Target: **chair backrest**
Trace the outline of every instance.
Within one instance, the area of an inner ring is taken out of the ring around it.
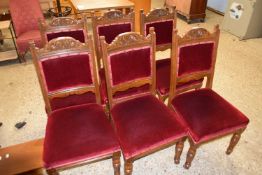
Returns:
[[[39,0],[10,0],[9,5],[9,7],[12,19],[17,37],[18,37],[22,34],[28,31],[35,30],[39,30],[38,27],[38,20],[40,19],[44,19],[41,9],[40,5]]]
[[[146,15],[143,10],[140,10],[140,33],[145,36],[149,35],[149,31],[150,27],[154,27],[154,28],[156,35],[156,50],[165,50],[169,48],[171,48],[172,40],[172,32],[176,27],[176,11],[174,10],[171,12],[169,9],[165,8],[161,8],[157,9],[152,10]]]
[[[55,38],[62,37],[71,37],[75,39],[81,41],[79,42],[85,43],[85,41],[87,37],[87,20],[85,16],[80,20],[74,19],[69,17],[65,17],[53,18],[48,25],[44,20],[40,20],[39,23],[40,30],[43,43],[45,44],[49,41]]]
[[[130,12],[130,13],[126,15],[122,12],[118,10],[115,10],[111,11],[105,12],[103,16],[99,17],[94,16],[94,14],[92,14],[92,22],[93,34],[95,41],[96,49],[96,53],[99,60],[101,57],[101,48],[99,38],[101,36],[105,36],[105,41],[110,44],[115,38],[118,35],[125,32],[130,32],[135,30],[135,21],[134,12]]]
[[[203,28],[194,28],[189,31],[182,37],[177,34],[177,30],[173,30],[173,36],[171,64],[171,74],[169,99],[171,100],[175,97],[176,85],[178,83],[184,83],[193,80],[197,80],[206,77],[207,81],[206,82],[206,88],[212,88],[213,79],[216,59],[220,32],[218,24],[214,28],[214,32],[212,33]]]
[[[110,107],[113,107],[117,103],[146,94],[155,94],[155,34],[151,28],[150,34],[146,37],[134,32],[130,32],[119,35],[111,44],[107,44],[103,35],[101,38],[102,54],[105,67],[107,87],[108,97]],[[146,86],[144,85],[148,85],[148,90],[142,93],[135,94],[126,96],[122,98],[113,98],[118,93],[130,90],[131,89]]]
[[[31,43],[30,47],[34,63],[37,73],[43,96],[45,101],[46,107],[48,113],[52,111],[50,101],[56,98],[62,98],[67,97],[73,95],[78,95],[86,93],[90,93],[95,94],[94,103],[100,103],[100,98],[95,59],[94,55],[93,42],[91,38],[87,39],[86,43],[82,43],[70,37],[61,37],[52,40],[46,44],[44,48],[41,49],[35,48],[34,44]]]

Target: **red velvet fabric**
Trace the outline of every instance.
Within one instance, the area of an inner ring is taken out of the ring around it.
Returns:
[[[77,95],[71,95],[66,97],[60,98],[55,98],[51,100],[50,99],[50,103],[52,111],[55,110],[71,106],[79,105],[84,104],[92,103],[96,103],[96,97],[94,93],[88,92],[83,94]]]
[[[52,33],[48,33],[46,34],[47,36],[47,40],[49,41],[55,38],[62,37],[71,37],[77,40],[78,40],[83,43],[85,42],[85,38],[84,31],[82,30],[74,30],[70,31],[64,31]]]
[[[9,0],[9,7],[16,34],[17,37],[19,38],[21,34],[25,33],[29,31],[35,30],[39,30],[38,25],[38,20],[40,19],[44,20],[43,14],[40,5],[39,0]]]
[[[212,139],[218,136],[229,133],[237,129],[245,127],[248,123],[249,119],[237,109],[232,105],[220,96],[215,92],[210,89],[199,89],[201,90],[192,91],[179,95],[171,102],[174,108],[180,116],[184,119],[187,124],[189,128],[189,133],[193,140],[197,143]]]
[[[176,140],[185,136],[186,134],[186,130],[184,125],[173,111],[168,108],[155,97],[151,95],[145,96],[126,101],[122,103],[115,105],[111,111],[113,121],[114,121],[117,134],[124,157],[128,159],[137,155],[154,149]]]
[[[150,87],[149,85],[143,85],[143,86],[135,88],[131,88],[125,91],[120,91],[115,93],[113,97],[114,98],[121,98],[142,93],[148,92]],[[107,94],[107,90],[105,76],[105,71],[104,69],[100,69],[99,71],[100,81],[101,81],[100,90],[102,104],[103,104],[107,103],[108,99]]]
[[[34,42],[36,46],[36,47],[41,48],[43,44],[42,43],[41,35],[39,30],[32,30],[27,32],[26,32],[22,34],[16,39],[17,47],[19,53],[23,53],[27,51],[29,48],[29,41],[34,41]]]
[[[85,54],[81,55],[72,55],[60,57],[59,58],[47,59],[41,61],[42,68],[45,78],[48,90],[49,91],[54,91],[82,85],[88,85],[92,84],[91,70],[90,69],[89,56],[88,54]]]
[[[209,70],[211,67],[212,62],[212,58],[214,43],[204,43],[200,44],[192,45],[181,47],[179,51],[179,61],[178,76],[179,76],[190,73],[201,71]]]
[[[118,35],[122,33],[129,32],[132,30],[131,23],[125,23],[121,24],[115,24],[103,26],[98,26],[98,35],[101,36],[105,36],[105,38],[106,42],[110,44],[115,38]]]
[[[156,87],[158,92],[162,95],[166,95],[169,93],[170,83],[171,66],[171,62],[170,58],[166,58],[168,59],[157,60],[156,63]],[[177,90],[183,89],[193,85],[198,85],[202,84],[202,83],[204,79],[203,78],[199,80],[193,80],[182,84],[178,84],[176,88],[177,88]]]
[[[113,85],[115,85],[126,82],[131,81],[135,79],[147,77],[151,76],[151,65],[150,48],[148,47],[146,48],[135,50],[131,50],[112,55],[110,57],[111,66],[112,74],[112,79]]]
[[[103,110],[102,106],[95,104],[85,104],[87,105],[82,105],[66,108],[52,112],[48,118],[44,143],[44,150],[43,155],[44,165],[47,169],[60,167],[65,165],[77,163],[77,162],[92,159],[98,157],[107,155],[120,150],[117,139],[111,126]]]
[[[148,36],[150,27],[154,27],[156,35],[156,45],[172,43],[172,38],[173,24],[173,20],[168,20],[170,21],[165,21],[150,23],[146,24],[146,36],[147,34]]]

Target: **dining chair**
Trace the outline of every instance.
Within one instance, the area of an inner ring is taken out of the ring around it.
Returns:
[[[39,1],[37,0],[10,0],[9,3],[9,8],[11,15],[16,37],[16,42],[18,54],[18,57],[20,62],[24,62],[26,61],[24,56],[29,50],[29,41],[33,40],[38,47],[42,47],[41,37],[40,32],[38,28],[38,20],[40,19],[44,19],[43,13],[42,13]]]
[[[86,38],[88,34],[87,25],[87,20],[85,16],[83,16],[81,20],[76,19],[69,17],[64,17],[54,18],[48,23],[47,24],[44,20],[40,20],[39,23],[40,30],[43,43],[45,44],[49,41],[55,38],[62,37],[71,37],[83,43],[85,43]]]
[[[40,49],[36,48],[32,42],[31,47],[31,51],[43,96],[47,107],[48,117],[44,142],[43,161],[48,174],[58,174],[58,171],[99,160],[103,160],[107,158],[113,158],[114,175],[120,175],[120,148],[112,127],[100,103],[100,97],[94,52],[92,39],[88,38],[85,44],[70,37],[61,37],[52,40],[47,43],[44,48]],[[52,99],[57,98],[61,99],[79,95],[85,93],[94,94],[93,102],[85,101],[85,96],[81,97],[84,102],[77,105],[69,106],[58,109],[52,110]]]
[[[172,52],[171,67],[171,74],[170,95],[168,103],[170,108],[172,108],[184,121],[188,127],[189,132],[188,132],[190,147],[188,151],[186,161],[184,166],[187,170],[191,165],[191,163],[196,153],[197,148],[202,144],[226,135],[234,134],[227,149],[226,153],[230,154],[240,138],[241,134],[247,126],[249,119],[235,107],[213,90],[212,89],[216,58],[220,32],[218,24],[212,33],[203,28],[194,28],[186,33],[184,36],[179,36],[176,30],[174,30],[173,35],[174,39],[173,44],[174,52]],[[206,84],[205,88],[194,90],[177,95],[176,90],[176,84],[181,82],[182,83],[202,78],[206,76]]]
[[[148,14],[145,14],[143,10],[140,11],[140,21],[141,29],[140,33],[145,36],[148,36],[150,27],[154,27],[156,35],[156,51],[163,51],[168,49],[172,50],[172,33],[173,29],[176,29],[176,20],[177,20],[175,8],[171,9],[165,8],[152,9]],[[171,50],[170,53],[170,57],[156,60],[156,84],[157,94],[160,100],[164,102],[168,97],[169,93],[170,81],[170,75],[171,63],[170,59],[171,55]],[[194,80],[183,84],[178,84],[177,87],[180,93],[196,88],[201,88],[203,79],[198,80]]]
[[[114,124],[115,130],[121,147],[125,162],[125,166],[124,169],[125,175],[132,175],[133,162],[138,159],[165,148],[174,144],[176,144],[176,149],[175,162],[179,163],[181,152],[182,154],[183,144],[186,137],[186,129],[178,117],[163,103],[155,97],[155,34],[151,28],[150,34],[146,37],[134,32],[119,34],[111,44],[107,44],[104,36],[100,37],[101,41],[102,53],[105,68],[107,89],[111,118]],[[126,91],[132,91],[138,87],[143,87],[144,90],[139,93],[130,94],[123,96]]]

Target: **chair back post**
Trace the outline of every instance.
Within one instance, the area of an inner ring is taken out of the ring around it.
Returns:
[[[194,28],[189,31],[183,36],[182,37],[177,34],[177,31],[173,31],[172,51],[171,64],[170,90],[169,94],[170,96],[168,104],[170,105],[170,104],[172,100],[176,95],[176,85],[180,83],[184,83],[188,82],[192,80],[198,80],[206,77],[207,81],[206,82],[206,88],[212,88],[216,58],[220,32],[219,27],[217,24],[214,28],[214,29],[213,33],[211,33],[205,29],[197,27],[198,28]],[[184,73],[180,76],[179,73],[181,61],[179,60],[181,55],[180,54],[182,48],[187,47],[191,47],[197,45],[206,44],[210,44],[208,43],[213,43],[212,49],[212,53],[208,59],[209,61],[210,59],[210,64],[209,68],[200,68],[202,69],[197,68],[197,69],[190,73]]]
[[[152,10],[147,14],[144,13],[144,10],[141,9],[140,12],[140,34],[146,36],[147,31],[146,30],[146,25],[150,24],[154,26],[155,24],[155,26],[159,23],[162,22],[166,22],[172,20],[173,22],[173,26],[169,29],[171,30],[174,28],[176,28],[177,16],[176,12],[175,7],[173,7],[173,11],[171,11],[167,8],[157,8]],[[162,51],[171,48],[172,41],[168,42],[170,43],[158,44],[156,41],[156,51]],[[155,27],[156,38],[157,40],[158,36],[159,38],[157,29]],[[170,36],[172,33],[172,31],[170,31]],[[162,33],[161,35],[163,35]]]
[[[46,87],[44,83],[44,78],[41,72],[39,71],[41,70],[39,65],[38,58],[36,51],[35,43],[32,40],[30,43],[30,50],[32,57],[33,63],[38,77],[38,81],[40,85],[41,91],[42,94],[44,99],[46,112],[48,115],[51,111],[51,107],[48,95],[47,89],[44,87]]]
[[[113,97],[116,92],[125,91],[131,88],[136,88],[148,84],[150,85],[149,91],[147,93],[155,95],[156,93],[156,88],[155,53],[155,37],[154,28],[150,28],[150,34],[146,37],[145,37],[135,32],[129,32],[118,35],[114,41],[110,44],[107,44],[104,36],[100,36],[100,43],[101,43],[103,63],[105,67],[105,72],[107,89],[109,105],[111,108],[118,103],[135,97],[131,95],[133,97],[127,97],[119,101]],[[122,53],[126,51],[139,48],[140,47],[150,47],[150,65],[149,63],[150,69],[150,75],[152,76],[146,77],[141,77],[136,79],[130,80],[125,81],[115,85],[113,85],[112,69],[110,61],[110,55],[118,54]]]

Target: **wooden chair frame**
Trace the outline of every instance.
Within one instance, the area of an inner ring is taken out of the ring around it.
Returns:
[[[85,38],[87,37],[88,33],[87,24],[87,20],[86,16],[83,16],[81,20],[76,19],[69,17],[65,17],[53,18],[50,23],[47,24],[45,21],[41,20],[39,20],[39,26],[41,34],[42,41],[44,45],[48,43],[47,36],[46,34],[49,33],[61,32],[62,31],[83,30]]]
[[[47,113],[51,112],[50,102],[49,100],[56,97],[60,98],[75,94],[82,94],[87,92],[91,92],[95,93],[97,103],[101,105],[100,93],[98,83],[96,65],[96,60],[94,55],[93,42],[90,36],[86,38],[86,43],[82,43],[70,37],[63,37],[57,38],[52,40],[46,44],[44,48],[40,49],[36,48],[35,47],[34,43],[30,43],[30,47],[34,64],[35,66],[45,103],[46,105]],[[56,56],[68,54],[73,54],[76,53],[90,53],[90,61],[93,65],[92,68],[93,84],[91,85],[84,86],[73,88],[71,88],[53,93],[48,93],[46,87],[45,81],[39,65],[39,60],[47,58],[51,56]],[[58,168],[52,169],[47,169],[47,173],[51,175],[57,175],[59,171],[67,169],[74,167],[81,166],[85,164],[93,163],[98,161],[112,158],[112,161],[114,169],[114,175],[120,175],[120,162],[121,152],[119,151],[117,152],[89,160],[82,161],[77,163],[63,166]]]
[[[191,30],[181,37],[177,34],[177,30],[173,30],[173,44],[172,42],[173,47],[171,63],[171,77],[170,92],[170,97],[168,103],[169,107],[175,110],[171,103],[172,99],[177,95],[176,88],[176,84],[179,82],[186,82],[192,80],[197,80],[206,77],[206,88],[212,89],[213,80],[216,60],[217,54],[218,43],[219,43],[220,30],[218,25],[215,25],[213,34],[209,32],[203,28],[195,28]],[[179,77],[177,77],[177,59],[179,55],[179,48],[188,45],[196,44],[201,43],[206,43],[208,42],[213,42],[214,44],[213,48],[211,68],[206,71],[201,71]],[[190,147],[188,151],[186,161],[183,167],[187,169],[191,166],[191,163],[196,153],[197,148],[202,144],[211,141],[209,140],[196,144],[190,137],[189,140]],[[222,137],[226,135],[233,134],[229,145],[227,149],[226,154],[231,154],[234,148],[238,142],[240,138],[242,133],[246,127],[243,127],[233,132],[218,136],[211,140]]]
[[[103,16],[99,17],[94,15],[94,13],[91,14],[92,20],[92,24],[94,40],[97,58],[97,61],[99,69],[102,67],[101,64],[101,60],[102,56],[101,51],[102,53],[100,41],[100,37],[98,34],[97,27],[100,26],[104,26],[117,24],[126,23],[131,23],[131,32],[134,32],[135,30],[135,16],[134,12],[131,11],[129,14],[124,14],[122,11],[118,10],[112,10],[103,14]]]
[[[150,84],[150,91],[148,94],[156,95],[156,72],[155,68],[156,64],[155,59],[155,36],[154,29],[150,27],[150,35],[145,37],[134,32],[132,32],[121,34],[110,44],[107,44],[104,37],[102,35],[100,38],[102,50],[102,56],[105,67],[107,85],[107,89],[110,109],[111,109],[117,104],[124,101],[139,97],[146,94],[129,97],[119,100],[113,98],[114,94],[119,91],[124,91],[130,88],[135,87],[139,87],[145,84]],[[112,83],[110,82],[109,65],[108,56],[114,53],[119,51],[128,50],[140,47],[144,47],[148,46],[152,48],[151,53],[152,58],[151,62],[152,70],[150,78],[141,78],[136,81],[128,82],[123,83],[118,85],[112,86]],[[134,161],[151,154],[158,151],[166,148],[176,144],[176,151],[174,159],[176,164],[180,163],[180,159],[186,138],[183,138],[166,144],[149,151],[140,154],[131,158],[125,160],[125,165],[124,169],[125,175],[132,175],[133,163]]]
[[[46,44],[44,48],[40,49],[36,48],[32,42],[30,46],[33,62],[35,66],[43,97],[45,102],[46,108],[48,114],[52,111],[50,103],[50,100],[54,98],[61,98],[66,97],[70,95],[77,94],[82,94],[88,92],[93,92],[96,96],[96,100],[98,104],[101,104],[101,100],[100,96],[98,83],[96,66],[96,62],[93,49],[93,42],[91,38],[86,38],[86,43],[82,43],[70,37],[61,37],[52,40]],[[93,81],[93,85],[88,85],[79,87],[69,88],[64,90],[56,91],[51,93],[47,91],[46,85],[39,63],[40,60],[53,56],[65,55],[67,54],[82,53],[86,53],[87,51],[90,55],[90,60],[94,66],[92,71]]]
[[[144,13],[144,10],[140,10],[140,31],[141,35],[146,36],[146,34],[145,25],[148,23],[153,23],[162,21],[166,21],[173,20],[173,27],[175,30],[176,26],[177,20],[175,8],[174,7],[172,12],[167,8],[158,8],[152,10],[147,14]],[[170,43],[166,44],[156,45],[156,51],[163,51],[167,49],[170,49],[172,45],[172,43]]]

